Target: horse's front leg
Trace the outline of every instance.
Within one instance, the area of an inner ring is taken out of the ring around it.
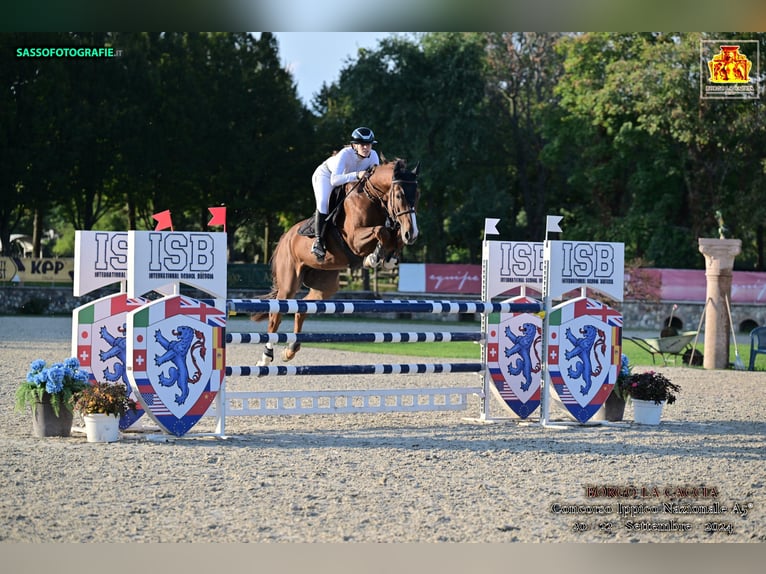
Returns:
[[[370,227],[358,229],[354,237],[353,246],[356,252],[364,255],[364,266],[368,268],[378,268],[380,264],[389,259],[391,255],[396,251],[396,234],[389,229],[383,226]]]
[[[267,342],[264,349],[261,359],[256,364],[256,366],[268,366],[274,359],[274,351],[272,342]],[[270,312],[267,333],[276,333],[281,322],[281,315],[277,313],[271,313]]]

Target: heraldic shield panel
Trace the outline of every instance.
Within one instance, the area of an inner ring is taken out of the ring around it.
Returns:
[[[527,312],[518,313],[496,313],[489,316],[487,328],[487,366],[494,385],[490,387],[495,396],[521,418],[525,419],[539,406],[542,380],[542,333],[543,321],[540,315]],[[536,299],[520,296],[507,300],[513,303],[540,303]]]
[[[136,311],[129,313],[127,319],[129,336],[127,349],[128,363],[128,376],[138,392],[138,398],[148,415],[166,432],[179,436],[186,434],[206,412],[220,389],[225,373],[225,333],[226,311],[182,295],[173,295],[153,302]]]
[[[551,381],[562,403],[578,422],[585,423],[594,415],[612,391],[620,368],[622,341],[622,317],[619,312],[593,299],[582,297],[565,302],[553,308],[549,315],[549,329],[547,342],[548,366]]]
[[[91,383],[104,382],[125,385],[129,391],[129,397],[138,403],[138,398],[127,377],[126,362],[126,321],[127,313],[139,308],[148,302],[145,298],[130,298],[123,292],[101,298],[74,309],[73,314],[73,334],[72,339],[73,353],[78,359],[83,370],[89,372]],[[135,412],[129,411],[119,419],[119,427],[124,430],[134,424],[144,413],[143,407],[138,406]]]

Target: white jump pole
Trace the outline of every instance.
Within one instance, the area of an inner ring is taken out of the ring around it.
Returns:
[[[551,308],[550,285],[550,262],[551,258],[549,232],[560,233],[561,229],[559,223],[563,217],[548,215],[546,221],[546,229],[543,252],[543,309],[544,315],[543,319],[542,362],[543,378],[541,392],[541,409],[540,424],[544,427],[548,425],[549,420],[550,396],[552,384],[550,378],[550,374],[548,366],[548,348],[547,335],[550,331],[549,326],[549,312]]]
[[[481,362],[484,366],[482,392],[482,398],[480,410],[480,420],[487,421],[489,416],[491,397],[491,376],[487,367],[488,361],[487,341],[486,339],[488,328],[489,314],[482,314],[481,319],[481,331],[485,336],[484,340],[481,344]],[[496,218],[485,218],[485,222],[484,237],[482,245],[482,270],[481,297],[482,301],[489,303],[491,299],[489,292],[489,262],[490,258],[489,253],[489,244],[487,240],[487,235],[498,235],[497,226],[500,220]]]

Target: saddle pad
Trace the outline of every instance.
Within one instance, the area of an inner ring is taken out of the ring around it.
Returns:
[[[302,236],[315,237],[314,224],[314,218],[312,217],[302,222],[298,230],[298,234]]]

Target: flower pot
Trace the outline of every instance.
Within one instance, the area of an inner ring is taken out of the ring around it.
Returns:
[[[89,414],[83,416],[87,438],[87,442],[114,442],[119,440],[119,416],[107,414]]]
[[[634,414],[634,420],[636,423],[650,425],[659,425],[663,407],[665,403],[664,400],[658,404],[653,401],[649,401],[632,399]]]
[[[64,404],[59,403],[59,414],[57,417],[50,401],[50,395],[45,393],[41,402],[36,403],[33,414],[33,434],[37,437],[69,437],[71,433],[73,414]]]
[[[604,419],[611,422],[622,421],[626,404],[625,400],[613,392],[608,397],[604,403]]]

